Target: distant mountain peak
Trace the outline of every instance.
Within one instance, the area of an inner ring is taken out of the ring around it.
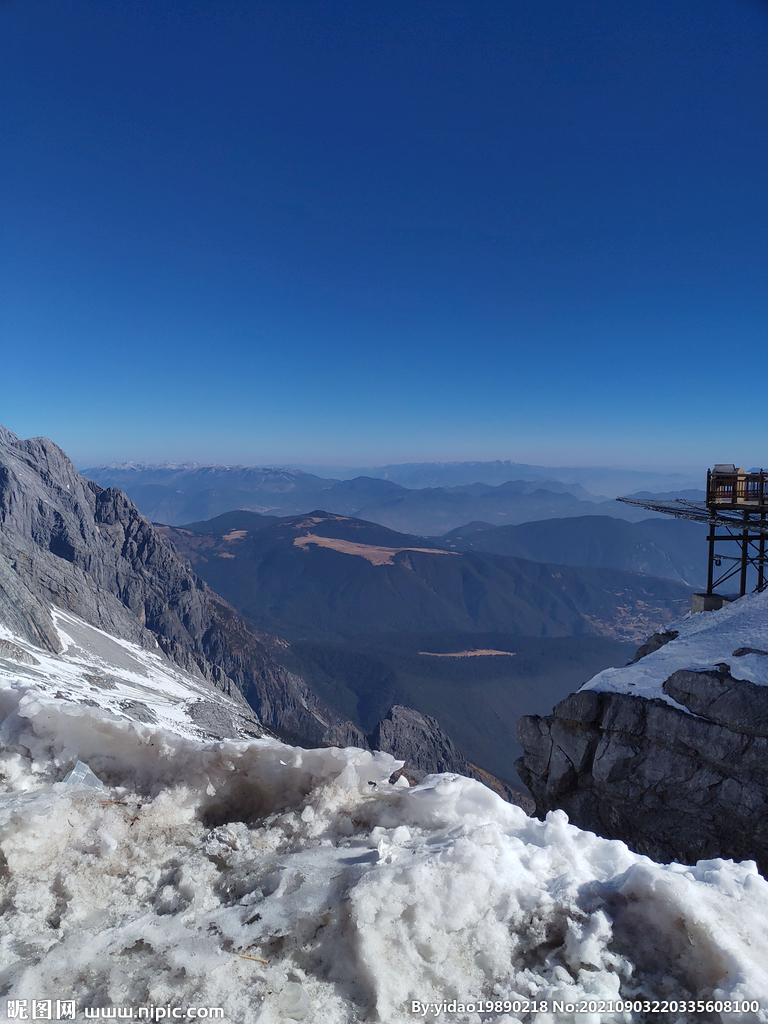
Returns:
[[[113,462],[89,468],[93,470],[111,470],[142,471],[156,469],[165,469],[192,470],[200,468],[202,464],[195,462],[180,462],[166,461],[162,463],[152,463],[128,461],[124,462]]]
[[[82,473],[106,471],[134,471],[139,472],[163,470],[168,471],[186,471],[209,470],[238,472],[247,471],[262,473],[284,473],[296,476],[302,476],[307,475],[304,471],[284,466],[259,466],[239,464],[203,463],[192,461],[181,462],[170,460],[157,463],[128,461],[120,462],[112,462],[84,469]]]

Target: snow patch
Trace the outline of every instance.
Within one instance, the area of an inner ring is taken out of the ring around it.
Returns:
[[[768,656],[757,654],[733,655],[739,648],[750,648],[768,651],[768,590],[760,594],[748,595],[718,610],[690,614],[679,622],[668,625],[666,631],[677,631],[679,636],[634,664],[619,668],[609,668],[599,673],[582,688],[608,692],[624,693],[649,699],[660,699],[681,710],[686,711],[662,690],[665,681],[677,670],[712,671],[720,664],[728,664],[732,677],[761,685],[768,685]]]

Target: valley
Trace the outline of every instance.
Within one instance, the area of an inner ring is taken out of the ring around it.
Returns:
[[[468,760],[520,788],[514,762],[523,753],[512,727],[522,714],[548,714],[552,707],[597,672],[609,666],[625,664],[634,654],[636,644],[594,635],[572,637],[540,638],[494,633],[464,633],[448,630],[435,633],[391,633],[356,636],[343,643],[294,642],[271,652],[278,662],[307,680],[322,699],[368,734],[393,704],[402,704],[436,719]]]
[[[556,565],[478,551],[450,551],[441,539],[402,534],[372,523],[315,510],[304,516],[275,518],[241,510],[183,527],[156,527],[209,585],[229,601],[258,631],[284,639],[269,648],[276,661],[307,681],[324,702],[368,734],[394,703],[404,705],[437,719],[462,752],[475,763],[508,781],[516,781],[514,762],[521,752],[511,726],[523,713],[542,714],[600,669],[630,660],[638,641],[687,610],[691,591],[681,583],[619,570]]]

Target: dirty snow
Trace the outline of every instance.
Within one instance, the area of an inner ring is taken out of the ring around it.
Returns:
[[[99,1008],[222,1007],[225,1021],[265,1024],[294,1019],[319,1024],[431,1021],[504,1022],[643,1020],[645,1013],[553,1013],[552,1000],[758,1000],[764,1009],[721,1012],[722,1021],[768,1021],[768,885],[751,862],[707,861],[692,867],[659,864],[570,825],[561,810],[533,820],[474,780],[451,775],[431,776],[415,788],[388,780],[399,763],[386,754],[352,749],[302,750],[268,739],[204,741],[182,711],[201,685],[153,656],[62,615],[58,626],[68,638],[66,653],[56,658],[6,634],[37,666],[6,656],[0,663],[0,1017],[36,1000],[76,1000],[79,1021]],[[139,697],[157,716],[149,722],[127,718],[118,705],[125,693]],[[115,689],[92,689],[84,674],[95,658]],[[494,1003],[545,1001],[548,1006],[536,1014],[500,1009]],[[718,1015],[681,1010],[663,1017],[671,1021],[718,1020]],[[412,1000],[457,1007],[413,1014]]]

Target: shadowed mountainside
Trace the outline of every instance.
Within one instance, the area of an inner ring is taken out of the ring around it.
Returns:
[[[292,640],[339,641],[359,633],[448,630],[498,632],[536,636],[564,636],[593,633],[634,642],[686,611],[691,592],[680,583],[611,569],[575,568],[477,552],[455,553],[421,537],[393,532],[376,524],[317,511],[305,516],[270,519],[242,511],[183,528],[159,527],[202,577],[260,629]]]
[[[631,523],[607,516],[584,516],[497,527],[481,522],[472,523],[441,536],[440,541],[452,550],[485,552],[572,566],[615,568],[680,581],[690,586],[703,587],[706,580],[706,528],[697,523],[666,517]]]

